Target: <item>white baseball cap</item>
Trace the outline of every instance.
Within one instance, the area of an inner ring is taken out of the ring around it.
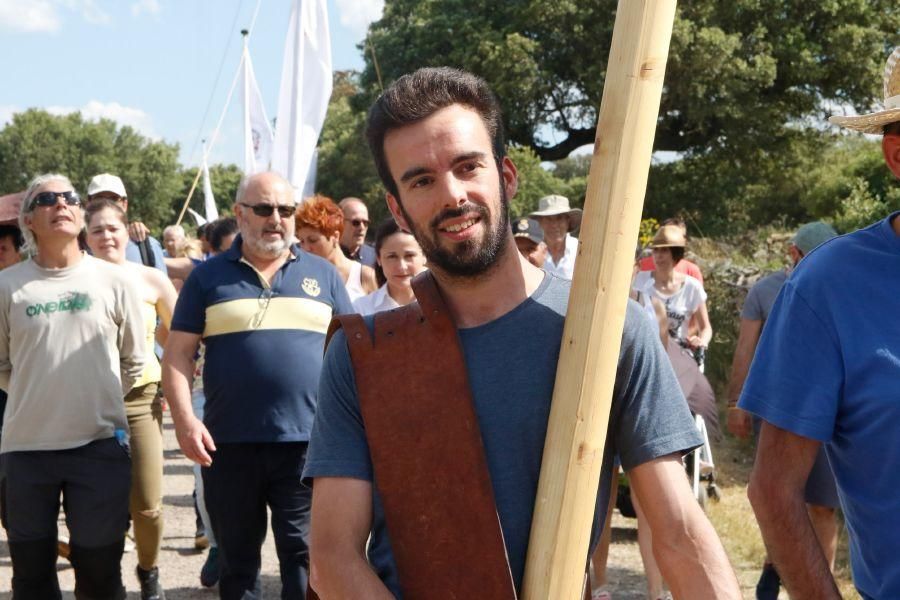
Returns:
[[[109,192],[126,199],[127,195],[122,179],[117,176],[107,173],[103,173],[93,177],[89,183],[87,193],[89,197],[102,192]]]

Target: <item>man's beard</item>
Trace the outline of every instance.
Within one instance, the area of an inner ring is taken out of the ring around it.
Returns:
[[[488,210],[483,206],[468,202],[459,207],[445,209],[430,222],[426,232],[416,227],[401,202],[397,202],[413,235],[421,247],[429,266],[455,277],[476,277],[488,272],[499,260],[507,250],[507,234],[509,230],[508,199],[501,184],[500,189],[501,208],[498,222],[496,228],[491,228]],[[486,230],[485,236],[481,242],[471,239],[456,244],[452,250],[440,245],[438,225],[447,219],[458,218],[470,213],[477,213]]]
[[[245,241],[249,242],[255,252],[263,256],[274,258],[279,257],[291,244],[285,229],[277,230],[283,237],[279,239],[268,241],[264,240],[262,236],[268,231],[266,230],[262,231],[259,237],[254,236],[247,239],[245,236]]]

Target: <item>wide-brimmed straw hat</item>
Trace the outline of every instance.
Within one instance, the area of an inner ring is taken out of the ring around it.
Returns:
[[[651,248],[682,247],[686,247],[686,238],[681,228],[676,225],[663,225],[657,232],[650,245]]]
[[[896,47],[886,62],[883,79],[884,97],[884,110],[867,114],[855,116],[832,116],[828,119],[831,123],[865,133],[876,134],[882,134],[885,125],[895,122],[900,121],[900,47]]]
[[[582,210],[577,208],[570,208],[569,199],[560,195],[549,195],[539,199],[539,203],[538,210],[527,215],[532,218],[536,218],[566,214],[569,216],[569,232],[579,229],[582,217]]]

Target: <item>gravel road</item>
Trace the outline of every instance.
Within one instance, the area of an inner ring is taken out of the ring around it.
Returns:
[[[213,599],[218,597],[216,589],[203,589],[199,583],[199,572],[207,554],[195,550],[193,546],[195,528],[192,502],[193,476],[190,464],[178,450],[173,427],[167,413],[164,427],[165,459],[164,506],[165,526],[160,565],[161,578],[169,600],[184,600]],[[613,521],[613,541],[610,552],[609,568],[610,590],[616,600],[636,600],[644,597],[643,571],[637,544],[635,520],[622,518],[616,511]],[[280,585],[276,555],[270,532],[263,550],[263,588],[267,598],[275,599],[280,597]],[[0,600],[10,598],[11,565],[4,532],[0,531]],[[135,574],[136,556],[133,551],[124,555],[122,567],[129,600],[139,599],[139,587]],[[61,559],[56,566],[64,599],[73,598],[74,576],[69,562]],[[60,530],[65,532],[65,524],[60,519]]]

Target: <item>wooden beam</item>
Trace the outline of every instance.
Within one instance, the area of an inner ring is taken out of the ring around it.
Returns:
[[[524,600],[575,600],[580,598],[593,517],[634,258],[675,10],[675,0],[619,0],[587,189],[578,255],[567,313],[529,545],[522,596]]]

